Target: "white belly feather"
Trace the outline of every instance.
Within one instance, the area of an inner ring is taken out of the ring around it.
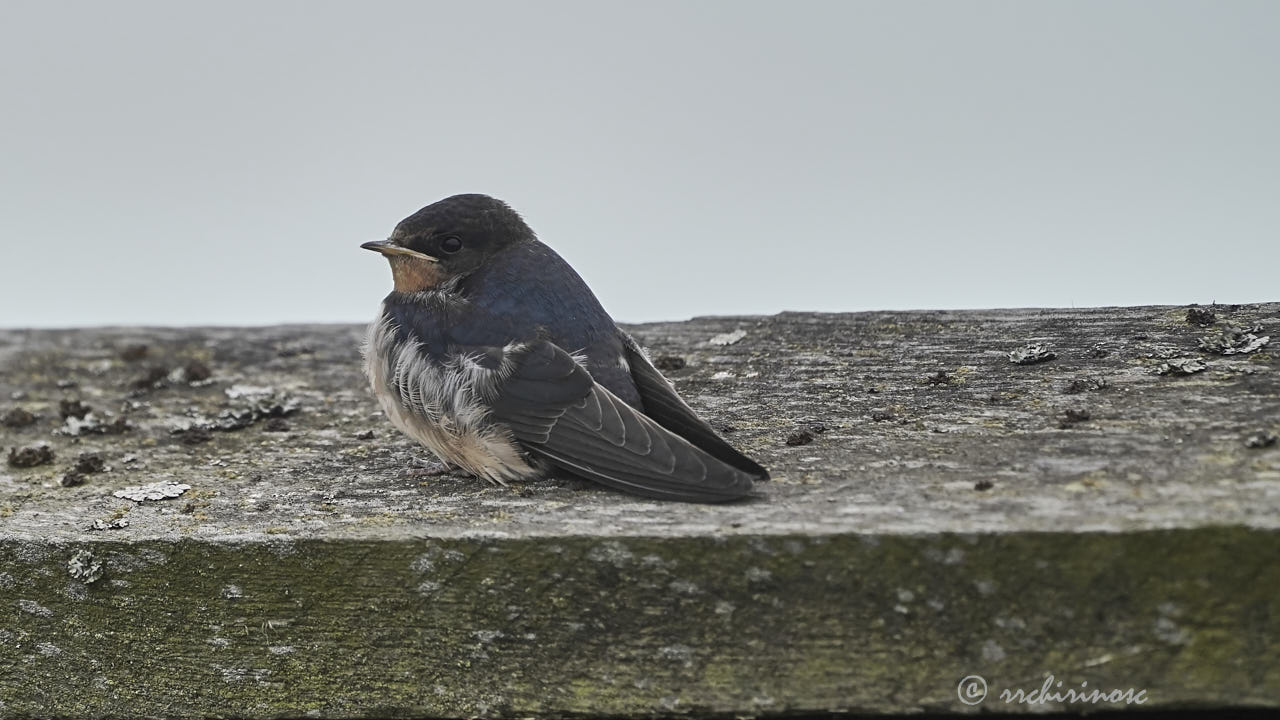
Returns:
[[[481,368],[463,355],[446,364],[432,362],[416,341],[397,342],[395,325],[383,314],[370,325],[365,348],[365,371],[375,395],[388,419],[403,433],[422,444],[442,460],[497,484],[538,475],[540,471],[524,458],[506,430],[488,423],[486,409],[477,394],[486,384],[500,382],[503,371]],[[508,353],[518,348],[511,346],[503,349]]]

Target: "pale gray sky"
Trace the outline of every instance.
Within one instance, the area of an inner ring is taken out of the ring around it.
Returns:
[[[618,320],[632,321],[778,311],[1263,301],[1280,299],[1280,1],[666,2],[3,2],[0,6],[0,326],[367,321],[391,284],[385,261],[357,245],[386,235],[400,218],[450,193],[483,192],[506,199],[583,275]]]

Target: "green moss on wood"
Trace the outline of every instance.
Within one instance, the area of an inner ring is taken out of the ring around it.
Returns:
[[[839,708],[872,712],[951,706],[958,678],[980,672],[993,687],[1034,687],[1043,671],[1077,684],[1142,686],[1160,707],[1211,700],[1276,703],[1280,696],[1280,626],[1280,539],[1275,532],[1230,528],[1169,532],[872,537],[651,538],[360,542],[209,543],[198,541],[6,546],[0,593],[4,711],[12,714],[194,716],[218,708],[256,716],[297,715],[388,717],[568,713],[739,712],[748,697],[761,713]],[[105,577],[89,586],[70,579],[65,561],[79,549],[105,564]]]

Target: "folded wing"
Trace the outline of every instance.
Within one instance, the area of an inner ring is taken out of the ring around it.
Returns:
[[[624,349],[633,380],[641,396],[645,413],[661,425],[717,459],[753,476],[758,480],[769,480],[768,472],[761,466],[731,446],[704,420],[691,409],[676,392],[670,383],[652,364],[632,338],[624,335]]]
[[[724,447],[709,443],[715,453],[701,448],[626,404],[600,385],[562,349],[544,340],[527,346],[514,358],[509,373],[492,398],[492,419],[505,424],[527,451],[578,475],[624,491],[657,498],[695,502],[721,502],[749,495],[754,477],[768,477],[760,467],[731,449],[703,422],[704,429]],[[678,416],[676,409],[659,411]]]

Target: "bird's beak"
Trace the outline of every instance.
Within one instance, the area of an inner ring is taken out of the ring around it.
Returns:
[[[360,247],[364,249],[371,250],[387,256],[398,255],[410,256],[434,263],[438,263],[439,259],[435,257],[404,247],[392,240],[380,240],[363,243]]]

